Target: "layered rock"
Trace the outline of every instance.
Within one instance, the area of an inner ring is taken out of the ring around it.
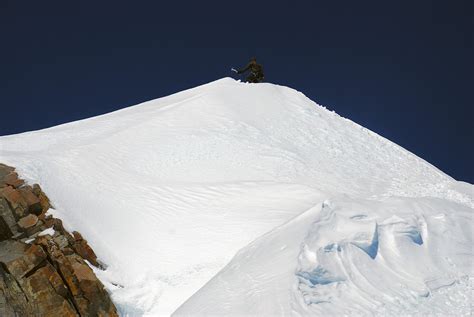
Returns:
[[[71,234],[64,229],[61,221],[46,214],[51,205],[48,198],[37,184],[30,186],[20,179],[14,168],[0,163],[0,316],[117,316],[116,309],[102,283],[98,280],[89,264],[99,267],[97,256],[84,238],[77,231]]]

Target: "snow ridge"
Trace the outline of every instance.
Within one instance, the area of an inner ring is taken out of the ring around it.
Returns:
[[[387,313],[444,313],[453,311],[462,314],[468,313],[472,286],[472,219],[474,204],[473,186],[455,180],[406,150],[376,134],[318,105],[294,89],[270,84],[245,84],[226,78],[205,85],[108,114],[39,131],[0,137],[0,161],[15,166],[24,178],[41,184],[56,206],[55,216],[61,218],[67,227],[81,232],[108,268],[97,272],[123,316],[219,314],[284,315],[309,315]]]

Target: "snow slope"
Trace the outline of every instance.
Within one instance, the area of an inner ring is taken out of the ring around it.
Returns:
[[[123,316],[218,314],[284,314],[307,315],[385,313],[469,313],[472,302],[474,189],[472,185],[456,181],[411,153],[370,131],[319,106],[295,90],[271,84],[245,84],[226,78],[202,86],[101,116],[29,133],[0,137],[0,161],[17,167],[24,178],[41,184],[56,206],[52,212],[63,220],[68,228],[80,231],[108,267],[106,271],[97,271]]]

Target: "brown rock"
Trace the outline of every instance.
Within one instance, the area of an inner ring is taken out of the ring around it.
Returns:
[[[49,198],[46,195],[38,184],[34,184],[33,187],[33,193],[39,198],[41,206],[42,206],[42,213],[45,213],[51,206]]]
[[[76,254],[66,255],[62,252],[52,238],[47,236],[37,238],[36,242],[43,246],[59,272],[72,297],[74,304],[81,316],[118,316],[115,308],[103,286],[83,259]]]
[[[9,274],[0,264],[0,316],[8,317],[27,316],[34,316],[34,308],[29,302],[26,296],[23,291],[20,287],[18,283],[11,274]]]
[[[51,217],[44,217],[43,220],[46,228],[50,228],[54,226],[55,219],[50,216]],[[41,219],[41,215],[37,218]]]
[[[11,172],[4,177],[3,176],[2,182],[6,184],[7,185],[13,186],[14,188],[18,188],[24,184],[24,181],[18,178],[18,174],[15,172]]]
[[[38,233],[46,228],[41,220],[39,220],[37,216],[33,214],[29,214],[29,215],[20,219],[17,224],[20,231],[25,233],[27,237],[37,236],[37,232]]]
[[[72,233],[75,241],[77,242],[82,241],[84,240],[82,236],[79,232],[75,231],[72,232]]]
[[[8,226],[12,232],[17,230],[16,229],[16,221],[12,211],[10,207],[5,198],[1,197],[0,198],[0,215]]]
[[[90,268],[81,258],[76,255],[67,256],[80,289],[80,295],[76,296],[75,299],[79,310],[81,314],[86,316],[96,314],[99,316],[118,316],[115,308],[102,284],[95,276],[93,272]]]
[[[29,246],[23,243],[11,240],[1,242],[3,243],[9,243],[4,247],[7,249],[6,254],[2,252],[0,253],[0,260],[5,266],[10,274],[12,274],[17,281],[21,280],[21,279],[32,271],[34,271],[36,267],[46,260],[47,255],[41,247],[37,245],[33,245]],[[3,258],[1,255],[3,253]]]
[[[0,188],[3,187],[9,186],[18,187],[24,184],[23,180],[18,179],[18,175],[15,171],[14,173],[14,168],[6,165],[4,164],[0,164]]]
[[[8,240],[0,242],[0,263],[7,263],[15,260],[25,255],[25,252],[28,247],[28,245],[17,241],[11,240]]]
[[[18,221],[18,225],[20,229],[20,230],[25,231],[29,228],[33,227],[37,224],[39,219],[38,218],[37,216],[33,214],[29,214],[29,215],[22,218]]]
[[[27,215],[28,205],[27,203],[18,190],[10,186],[6,186],[8,187],[2,188],[0,190],[0,196],[2,196],[6,199],[10,206],[16,219],[19,219]]]
[[[13,234],[10,228],[2,216],[0,216],[0,241],[3,241],[9,239],[13,236]]]
[[[85,260],[94,265],[98,265],[96,255],[82,236],[77,231],[72,235],[64,229],[61,220],[45,215],[50,206],[49,200],[37,184],[32,187],[24,185],[12,168],[0,163],[0,317],[38,316],[118,316],[116,309],[104,287]],[[38,236],[38,231],[52,227],[56,230],[54,236]],[[31,245],[16,240],[28,241],[35,238]]]
[[[54,268],[48,261],[45,266],[40,268],[27,278],[22,280],[21,284],[29,300],[34,302],[38,316],[77,316],[77,314],[72,303],[67,300],[68,290],[60,276]]]
[[[21,188],[20,187],[19,191],[21,195],[27,204],[28,208],[28,211],[37,215],[41,214],[41,213],[43,209],[40,200],[33,192],[31,187],[29,186],[25,186]]]
[[[54,230],[59,232],[65,234],[69,235],[66,230],[65,230],[61,220],[59,219],[53,218],[53,226]]]
[[[66,255],[70,255],[74,254],[74,250],[69,247],[64,247],[66,248],[62,249],[63,254]]]
[[[84,281],[94,281],[97,279],[92,271],[89,266],[81,261],[77,261],[76,257],[75,260],[72,264],[72,267],[75,275],[79,282],[80,283]]]
[[[15,170],[16,169],[12,167],[4,164],[2,163],[0,163],[0,178],[2,178],[6,175]]]
[[[46,229],[47,229],[44,225],[43,221],[39,220],[38,221],[37,225],[33,227],[28,229],[26,232],[28,236],[36,237],[40,232]]]
[[[97,257],[93,250],[79,232],[75,231],[73,231],[74,241],[73,248],[75,249],[76,253],[96,267],[99,267],[99,264],[97,260]]]
[[[63,235],[61,234],[53,238],[53,240],[58,246],[61,250],[69,246],[69,242],[68,239]]]
[[[69,300],[69,291],[61,277],[56,270],[47,259],[46,254],[41,246],[36,245],[28,246],[19,242],[8,240],[0,243],[0,282],[0,294],[3,294],[4,306],[0,305],[0,316],[78,316],[72,304]]]

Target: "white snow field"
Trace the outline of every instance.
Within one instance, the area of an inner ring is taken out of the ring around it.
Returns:
[[[22,177],[41,185],[54,204],[53,214],[62,219],[68,229],[79,230],[108,269],[95,271],[108,289],[122,316],[195,315],[412,315],[420,314],[470,315],[473,308],[474,255],[473,245],[474,185],[456,181],[423,160],[384,138],[316,104],[294,89],[270,84],[246,84],[226,78],[202,86],[104,115],[43,130],[0,137],[0,162],[16,166]]]

